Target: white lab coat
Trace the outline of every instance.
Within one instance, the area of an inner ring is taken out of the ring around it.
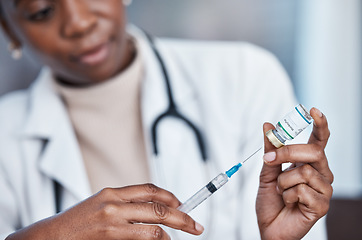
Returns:
[[[152,182],[174,193],[183,202],[219,173],[224,171],[257,149],[263,142],[262,124],[265,120],[274,123],[294,106],[295,102],[292,88],[287,76],[277,60],[268,52],[246,43],[195,42],[191,41],[158,40],[157,45],[165,61],[170,75],[172,88],[178,109],[202,130],[205,137],[209,159],[207,163],[203,162],[193,134],[183,122],[170,118],[162,122],[158,130],[159,157],[153,156],[150,138],[151,123],[167,108],[167,98],[164,79],[157,61],[146,39],[140,31],[132,29],[133,34],[139,42],[144,56],[145,74],[142,92],[142,115]],[[0,240],[15,230],[52,215],[55,213],[55,199],[52,178],[63,186],[62,208],[65,209],[92,195],[75,134],[63,103],[54,90],[50,80],[50,71],[45,68],[30,89],[13,93],[1,99],[0,107]],[[262,152],[248,161],[229,183],[190,214],[206,228],[201,238],[168,229],[173,239],[202,239],[213,240],[260,239],[255,212],[255,200],[257,191],[259,174],[262,164]],[[326,239],[324,220],[318,222],[310,234],[310,239]]]

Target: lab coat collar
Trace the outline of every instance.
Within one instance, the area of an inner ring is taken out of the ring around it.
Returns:
[[[60,114],[59,109],[63,108],[62,104],[57,96],[50,80],[52,78],[52,74],[48,68],[43,68],[40,73],[36,81],[31,85],[29,93],[28,110],[28,117],[24,126],[23,132],[25,136],[36,138],[42,138],[46,139],[53,135],[54,128],[58,118]]]
[[[53,87],[51,70],[44,68],[41,72],[38,78],[31,87],[29,94],[28,109],[28,117],[23,132],[25,148],[27,144],[31,144],[32,141],[43,141],[43,151],[40,156],[38,160],[38,166],[42,172],[50,178],[55,180],[71,193],[80,201],[90,195],[90,188],[83,163],[82,158],[74,132],[66,110],[60,98]],[[32,157],[26,154],[25,157]]]
[[[148,39],[143,31],[133,25],[128,25],[128,32],[137,39],[144,62],[144,80],[142,84],[142,96],[143,118],[146,122],[151,121],[153,122],[160,114],[166,111],[169,102],[168,99],[165,78],[162,72],[160,63],[152,49]],[[175,57],[168,51],[164,51],[164,42],[160,44],[156,37],[154,41],[159,52],[165,64],[170,80],[171,89],[175,101],[178,106],[182,106],[185,102],[190,100],[195,93],[194,87],[190,85],[190,81],[185,81],[185,76],[180,70],[180,66],[176,64]],[[183,79],[176,79],[181,78]]]
[[[150,44],[147,39],[143,31],[131,25],[128,28],[128,32],[135,37],[138,42],[142,56],[143,63],[144,69],[144,76],[142,84],[141,95],[142,97],[141,102],[143,123],[147,123],[154,120],[158,116],[167,109],[168,100],[167,99],[166,87],[164,81],[164,77],[161,70],[160,65],[151,48]]]

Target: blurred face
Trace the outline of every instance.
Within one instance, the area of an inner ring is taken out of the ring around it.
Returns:
[[[121,71],[129,62],[132,56],[125,30],[125,17],[124,8],[121,0],[0,0],[1,5],[4,15],[2,20],[4,27],[12,40],[27,48],[41,62],[51,67],[57,77],[63,81],[72,84],[86,84],[104,81]]]

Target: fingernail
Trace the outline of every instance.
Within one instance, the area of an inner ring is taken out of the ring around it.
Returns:
[[[278,194],[281,194],[280,190],[277,184],[276,186],[276,190]]]
[[[195,229],[199,232],[203,232],[204,231],[204,227],[200,224],[196,222],[195,223]]]
[[[315,108],[316,113],[317,113],[320,118],[324,116],[323,115],[321,111],[319,109]]]
[[[276,158],[276,152],[269,152],[265,154],[264,153],[263,160],[266,162],[271,162],[275,160]]]

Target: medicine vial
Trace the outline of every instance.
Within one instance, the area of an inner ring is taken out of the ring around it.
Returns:
[[[313,119],[309,113],[302,104],[300,104],[278,122],[275,129],[269,130],[266,134],[266,136],[271,143],[277,148],[279,148],[285,145],[285,142],[293,139],[312,123]]]

